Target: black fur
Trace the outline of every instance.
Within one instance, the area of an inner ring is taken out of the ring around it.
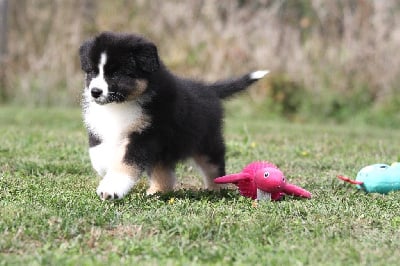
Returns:
[[[98,67],[100,55],[104,50],[109,58],[105,67],[105,79],[109,85],[110,91],[110,97],[106,103],[127,101],[135,88],[135,81],[139,79],[147,81],[147,88],[133,100],[139,102],[144,112],[151,120],[150,125],[140,132],[133,131],[129,135],[129,141],[124,158],[125,163],[134,164],[151,173],[153,165],[158,164],[173,167],[179,161],[192,156],[202,156],[207,158],[209,163],[217,167],[219,176],[225,175],[225,147],[222,133],[223,119],[223,111],[220,99],[226,98],[243,90],[257,79],[251,79],[249,74],[237,79],[220,81],[212,84],[208,84],[198,81],[178,77],[170,72],[164,65],[158,56],[156,46],[152,43],[139,36],[131,34],[118,34],[106,32],[84,43],[80,49],[81,67],[87,75],[86,86],[98,73]],[[100,144],[102,140],[89,130],[89,142],[91,147]]]

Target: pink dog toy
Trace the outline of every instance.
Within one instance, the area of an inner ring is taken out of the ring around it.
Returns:
[[[240,173],[232,174],[216,178],[214,182],[219,184],[232,183],[237,186],[241,195],[255,199],[262,200],[260,199],[273,200],[280,200],[285,194],[295,196],[306,198],[311,198],[311,193],[295,185],[287,183],[285,177],[278,167],[271,163],[264,161],[259,162],[254,162],[247,165]]]

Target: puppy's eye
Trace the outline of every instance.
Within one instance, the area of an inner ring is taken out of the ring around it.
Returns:
[[[97,71],[93,69],[90,70],[86,72],[86,73],[88,77],[93,77],[97,75]]]
[[[117,75],[118,71],[116,70],[112,71],[107,74],[112,77],[115,77]]]
[[[118,65],[112,64],[108,65],[106,65],[105,72],[106,75],[115,75],[119,70],[119,69]]]

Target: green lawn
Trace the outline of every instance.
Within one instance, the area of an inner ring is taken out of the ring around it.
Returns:
[[[79,109],[25,109],[14,107],[0,107],[0,265],[249,265],[398,265],[400,260],[400,192],[382,195],[357,192],[356,188],[337,180],[335,175],[342,174],[354,177],[360,168],[369,164],[382,162],[389,163],[400,160],[400,130],[375,128],[361,125],[326,125],[294,124],[276,119],[263,118],[261,114],[254,118],[230,107],[226,120],[227,172],[236,172],[252,160],[268,160],[277,164],[292,183],[302,186],[313,193],[312,200],[300,200],[290,197],[280,202],[266,202],[254,205],[252,201],[239,195],[235,190],[218,193],[199,191],[201,180],[196,170],[188,164],[178,166],[179,191],[157,197],[145,197],[146,182],[142,182],[130,195],[121,201],[107,202],[100,201],[95,193],[98,180],[91,168],[87,152],[86,137],[81,121]]]

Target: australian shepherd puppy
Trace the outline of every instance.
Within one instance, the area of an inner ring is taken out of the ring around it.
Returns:
[[[151,42],[135,34],[120,34],[105,32],[81,44],[80,50],[81,69],[85,72],[85,86],[82,103],[84,122],[87,128],[89,140],[89,153],[93,167],[102,178],[96,193],[105,200],[122,198],[129,192],[145,171],[150,178],[150,185],[147,193],[165,192],[173,189],[175,184],[174,168],[179,161],[191,157],[203,172],[206,189],[218,189],[217,185],[213,183],[214,178],[225,175],[225,149],[222,131],[223,110],[221,104],[221,100],[243,90],[252,83],[266,75],[269,71],[256,71],[235,79],[219,81],[211,84],[179,77],[171,73],[160,60],[156,46]]]

